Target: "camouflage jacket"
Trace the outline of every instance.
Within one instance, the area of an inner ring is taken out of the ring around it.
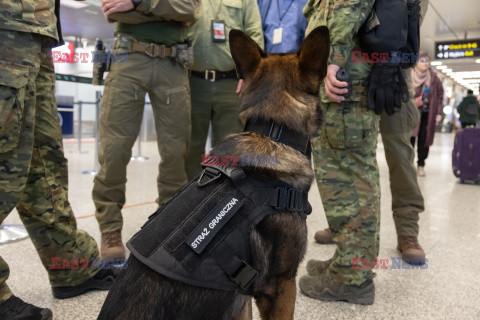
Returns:
[[[366,97],[366,88],[361,85],[362,80],[369,74],[371,67],[368,63],[351,63],[351,50],[360,50],[357,35],[361,27],[368,17],[372,9],[375,0],[309,0],[303,11],[303,12],[309,23],[305,34],[307,34],[317,27],[323,25],[327,26],[330,32],[331,44],[329,63],[338,65],[348,71],[351,75],[353,87],[353,92],[347,101],[360,101]],[[322,102],[330,102],[325,93],[324,85],[322,84],[321,90]]]
[[[0,29],[39,34],[53,38],[58,41],[59,37],[57,27],[57,18],[55,11],[59,12],[60,0],[2,0],[0,3]]]

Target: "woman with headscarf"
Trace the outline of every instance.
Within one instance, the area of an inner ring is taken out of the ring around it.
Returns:
[[[417,139],[418,167],[418,176],[425,176],[424,165],[425,167],[425,161],[428,156],[429,148],[433,143],[435,129],[441,120],[443,111],[443,97],[444,91],[441,81],[430,67],[430,60],[427,53],[423,52],[420,55],[419,61],[416,66],[412,71],[412,80],[415,93],[415,101],[421,115],[421,121],[414,131],[411,141],[413,148]]]

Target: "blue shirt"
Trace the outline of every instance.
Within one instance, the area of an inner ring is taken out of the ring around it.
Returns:
[[[299,48],[304,39],[307,25],[307,21],[302,12],[308,0],[257,0],[262,20],[262,26],[264,33],[265,47],[265,51],[269,53],[285,53],[296,52]],[[273,44],[274,29],[282,28],[282,41],[278,44]]]

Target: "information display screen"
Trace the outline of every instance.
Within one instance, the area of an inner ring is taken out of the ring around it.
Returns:
[[[470,39],[468,40],[461,40],[449,41],[435,42],[435,59],[447,59],[470,58],[476,58],[480,57],[480,39]]]

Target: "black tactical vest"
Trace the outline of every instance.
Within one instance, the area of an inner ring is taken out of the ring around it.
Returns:
[[[300,214],[304,219],[312,210],[307,198],[307,193],[300,191],[285,183],[278,181],[265,181],[254,178],[238,168],[206,167],[198,179],[187,185],[155,213],[149,219],[139,232],[126,245],[135,257],[150,268],[167,277],[195,286],[224,290],[237,290],[245,294],[251,294],[252,284],[259,272],[252,267],[250,243],[250,234],[254,227],[267,216],[278,213]]]

